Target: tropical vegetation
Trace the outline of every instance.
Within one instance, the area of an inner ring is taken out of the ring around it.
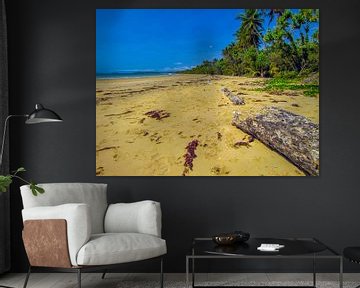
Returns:
[[[236,32],[234,41],[224,48],[220,59],[206,60],[201,64],[189,70],[183,71],[184,73],[221,75],[271,77],[290,78],[301,77],[319,72],[319,9],[300,9],[296,10],[288,9],[245,9],[243,13],[237,16],[236,19],[240,20],[240,27]]]

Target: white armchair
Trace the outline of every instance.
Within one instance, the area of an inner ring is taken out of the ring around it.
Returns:
[[[28,185],[22,186],[21,191],[24,208],[22,212],[24,224],[23,236],[24,244],[30,264],[29,270],[24,284],[26,288],[31,271],[35,268],[43,267],[78,273],[78,287],[81,288],[81,271],[107,270],[119,264],[159,257],[161,264],[161,287],[163,287],[163,281],[162,256],[167,253],[166,241],[161,238],[161,211],[159,203],[147,200],[133,203],[107,204],[106,184],[76,183],[56,183],[52,184],[39,184],[46,190],[43,195],[33,196]]]

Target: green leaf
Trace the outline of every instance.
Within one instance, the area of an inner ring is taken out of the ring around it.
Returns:
[[[32,192],[32,193],[34,196],[38,196],[38,194],[42,194],[46,191],[41,187],[37,186],[37,184],[33,182],[30,183],[30,188]]]
[[[42,187],[36,186],[35,187],[35,188],[39,194],[43,194],[45,191]]]
[[[19,167],[16,171],[15,173],[21,172],[25,172],[27,170],[23,167]]]
[[[20,172],[24,172],[27,170],[23,167],[20,167],[16,170],[11,172],[13,176],[14,175],[15,175]]]
[[[12,176],[10,175],[5,175],[7,176],[1,175],[0,176],[0,191],[2,192],[6,192],[8,188],[12,182]]]

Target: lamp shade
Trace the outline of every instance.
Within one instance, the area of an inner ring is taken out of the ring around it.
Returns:
[[[43,107],[44,106],[40,104],[36,104],[35,106],[35,110],[29,114],[26,121],[24,122],[27,124],[34,124],[50,122],[61,122],[63,121],[61,117],[58,114],[51,110]]]

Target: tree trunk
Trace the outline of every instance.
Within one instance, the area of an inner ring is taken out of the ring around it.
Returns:
[[[245,103],[244,99],[234,94],[228,89],[225,87],[220,90],[224,93],[224,95],[228,97],[231,102],[236,105],[244,105]]]
[[[313,123],[305,117],[274,107],[268,107],[258,114],[254,116],[249,117],[244,120],[239,120],[240,112],[234,112],[233,125],[247,133],[252,135],[263,143],[284,156],[308,175],[315,176],[319,176],[319,125]]]

